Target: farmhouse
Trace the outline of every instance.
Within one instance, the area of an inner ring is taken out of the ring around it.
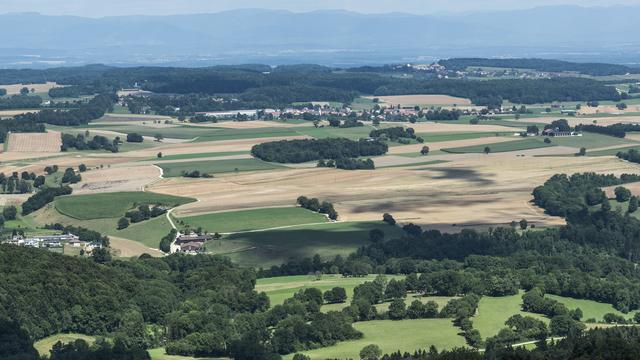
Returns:
[[[199,235],[194,233],[188,234],[179,234],[179,232],[175,240],[171,245],[170,252],[172,253],[181,252],[185,253],[194,254],[202,251],[206,242],[214,239],[213,235],[204,234],[206,235]]]
[[[581,135],[583,134],[576,133],[578,132],[566,131],[561,131],[554,129],[545,129],[542,133],[543,136],[558,137],[583,136]]]

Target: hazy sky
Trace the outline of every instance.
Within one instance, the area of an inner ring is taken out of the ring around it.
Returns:
[[[256,8],[285,9],[293,11],[307,11],[319,9],[343,9],[368,13],[396,11],[423,14],[441,12],[449,12],[528,8],[537,6],[575,4],[585,6],[607,6],[616,4],[627,5],[640,5],[640,0],[0,0],[0,13],[13,12],[40,12],[46,14],[62,14],[98,17],[102,16],[142,14],[156,15],[215,12],[241,8]]]

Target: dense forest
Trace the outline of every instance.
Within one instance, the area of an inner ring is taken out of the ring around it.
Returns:
[[[629,73],[635,74],[640,72],[640,68],[630,67],[623,65],[600,63],[580,63],[557,60],[529,58],[496,59],[480,58],[454,58],[452,59],[440,60],[438,63],[449,70],[456,71],[463,71],[470,67],[476,68],[480,67],[525,69],[529,69],[547,72],[577,72],[583,74],[596,76],[619,75],[623,75]]]

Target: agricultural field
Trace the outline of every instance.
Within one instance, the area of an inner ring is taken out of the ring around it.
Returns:
[[[0,85],[0,89],[7,89],[7,95],[13,95],[20,94],[20,90],[25,87],[26,87],[30,90],[34,89],[34,93],[46,93],[53,88],[59,87],[62,85],[59,85],[54,82],[48,82],[40,84],[20,84]]]
[[[228,235],[219,241],[214,241],[207,245],[207,251],[216,254],[223,254],[240,264],[247,266],[267,267],[285,262],[291,259],[298,259],[320,254],[322,258],[330,259],[338,255],[346,255],[369,242],[369,231],[376,228],[384,231],[389,237],[398,235],[401,230],[379,222],[339,222],[313,225],[294,226],[282,229],[248,232]]]
[[[34,153],[38,152],[47,153],[59,153],[61,150],[61,142],[60,133],[52,131],[45,133],[12,133],[8,136],[6,151],[9,152],[29,152]]]
[[[225,233],[242,232],[271,228],[294,226],[304,224],[313,224],[324,223],[328,221],[327,217],[321,214],[297,207],[291,207],[287,208],[268,208],[230,212],[212,213],[204,215],[180,218],[175,219],[180,223],[193,229],[200,228],[213,232]]]
[[[76,219],[83,220],[110,218],[120,217],[127,211],[138,205],[157,205],[171,207],[175,207],[195,200],[192,199],[145,192],[130,192],[126,193],[108,193],[91,195],[67,196],[58,198],[55,202],[55,206],[56,210],[65,215]]]
[[[380,320],[354,323],[354,328],[362,332],[364,336],[358,340],[340,342],[336,345],[319,349],[301,352],[314,360],[333,359],[355,359],[359,357],[359,353],[362,348],[370,344],[376,344],[382,349],[383,353],[389,353],[397,351],[404,352],[412,352],[418,349],[427,348],[431,343],[440,350],[466,346],[464,338],[458,334],[460,329],[454,326],[451,319],[418,319],[416,320],[402,320],[398,321],[386,320]],[[292,359],[293,355],[287,355],[285,359]]]
[[[232,173],[265,170],[272,170],[282,168],[282,166],[277,164],[269,163],[253,158],[247,159],[238,159],[222,160],[204,161],[182,162],[161,162],[156,165],[163,169],[163,176],[168,178],[173,177],[180,177],[186,172],[190,172],[196,170],[203,174],[214,175],[224,173]]]

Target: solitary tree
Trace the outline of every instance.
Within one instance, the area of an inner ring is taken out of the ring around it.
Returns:
[[[158,142],[161,142],[164,138],[162,134],[158,133],[154,136],[156,138],[154,139]]]
[[[490,147],[486,146],[484,149],[484,153],[487,154],[489,154],[491,151]]]
[[[382,352],[379,346],[374,344],[371,344],[366,346],[361,350],[359,354],[361,360],[378,360],[382,354]]]
[[[528,221],[526,219],[522,219],[519,223],[520,227],[522,230],[526,230],[528,226]]]
[[[428,155],[428,154],[430,150],[431,149],[427,146],[423,146],[420,152],[422,156],[423,155]]]

